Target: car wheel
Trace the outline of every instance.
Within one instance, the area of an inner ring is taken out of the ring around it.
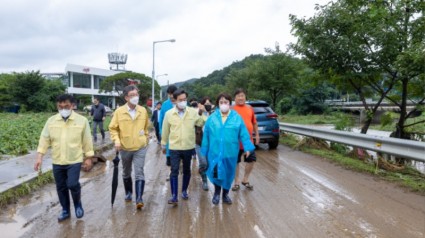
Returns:
[[[269,148],[270,149],[276,149],[279,144],[279,140],[274,140],[276,141],[268,142]]]

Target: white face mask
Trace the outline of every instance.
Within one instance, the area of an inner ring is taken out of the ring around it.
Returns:
[[[183,102],[178,102],[177,105],[177,107],[181,109],[185,109],[187,105],[187,101],[181,101]]]
[[[129,102],[133,105],[137,105],[139,101],[139,97],[137,96],[130,98]]]
[[[60,109],[59,112],[62,117],[65,118],[69,117],[71,113],[71,110],[67,109]]]
[[[224,113],[228,112],[230,108],[230,105],[228,104],[220,104],[219,107],[221,112]]]

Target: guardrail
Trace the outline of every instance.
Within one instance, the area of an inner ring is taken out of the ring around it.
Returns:
[[[307,136],[344,144],[369,150],[411,159],[418,161],[425,162],[425,142],[423,142],[408,140],[363,134],[343,131],[325,129],[313,128],[308,126],[295,124],[283,123],[279,123],[281,131]]]

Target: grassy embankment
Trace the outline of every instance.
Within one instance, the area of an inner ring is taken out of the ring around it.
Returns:
[[[369,163],[353,158],[348,155],[331,150],[309,148],[304,146],[299,149],[304,152],[325,158],[344,167],[360,172],[371,174],[389,181],[392,181],[415,192],[425,195],[425,175],[413,168],[408,166],[401,170],[396,172],[388,171],[379,168],[373,163]],[[304,116],[294,115],[286,115],[279,120],[283,122],[301,124],[335,124],[340,120],[341,116],[337,114],[333,114],[329,115],[310,115]],[[300,140],[292,134],[286,134],[280,138],[280,142],[293,148]],[[414,120],[418,121],[420,118],[413,118],[409,121]],[[423,127],[423,124],[417,126],[415,129]],[[393,127],[387,127],[388,130],[392,130]],[[380,129],[380,128],[374,127]]]
[[[25,154],[32,150],[36,149],[41,131],[47,119],[55,113],[26,113],[20,114],[0,113],[0,160],[2,155],[17,156]],[[33,180],[22,184],[14,188],[0,194],[0,208],[15,201],[20,197],[24,196],[36,190],[46,184],[54,182],[52,171],[50,171],[45,173],[41,174]],[[111,117],[107,116],[104,124],[105,130],[108,130],[107,126],[110,124]],[[81,114],[87,116],[87,115],[83,113]]]
[[[24,113],[20,114],[4,113],[0,113],[0,158],[5,155],[9,155],[14,156],[26,154],[30,151],[36,149],[41,131],[47,119],[55,113]],[[107,116],[104,125],[105,130],[108,130],[108,126],[112,117]],[[87,116],[86,114],[82,113],[82,115]]]

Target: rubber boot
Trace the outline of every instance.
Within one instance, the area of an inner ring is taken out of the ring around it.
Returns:
[[[137,209],[141,209],[144,205],[142,197],[143,195],[144,190],[145,182],[144,180],[136,180],[136,205]]]
[[[223,198],[223,203],[230,204],[232,204],[232,201],[228,194],[229,192],[229,190],[225,189],[223,189],[222,200]]]
[[[208,191],[209,190],[208,185],[207,177],[205,173],[203,173],[202,175],[201,173],[202,181],[202,188],[204,191]]]
[[[71,194],[73,199],[74,204],[75,212],[77,218],[82,218],[84,215],[84,210],[82,206],[81,199],[81,191],[77,192],[72,192],[71,190]]]
[[[215,206],[216,205],[219,203],[220,199],[221,187],[219,186],[214,184],[215,190],[212,200],[212,202]]]
[[[70,218],[70,200],[69,193],[68,189],[62,189],[59,191],[58,189],[57,191],[60,203],[62,207],[62,211],[60,215],[58,217],[58,221],[60,222],[69,218]]]
[[[178,203],[178,179],[177,175],[176,177],[172,176],[174,177],[170,177],[170,184],[172,196],[171,197],[168,201],[168,204],[172,204],[177,205]]]
[[[131,202],[132,200],[133,186],[132,182],[132,178],[130,177],[128,178],[124,178],[123,181],[124,186],[125,190],[125,201],[127,202]]]
[[[183,175],[182,182],[182,198],[185,200],[189,199],[189,197],[187,191],[188,186],[190,181],[191,176],[190,174],[188,175]]]
[[[69,211],[65,210],[62,210],[61,214],[58,216],[58,222],[60,222],[70,218],[70,214]]]

